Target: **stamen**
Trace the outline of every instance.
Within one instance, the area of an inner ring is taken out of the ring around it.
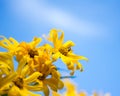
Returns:
[[[71,47],[68,47],[66,48],[63,47],[59,49],[59,52],[64,55],[67,56],[68,52],[71,51]]]
[[[36,50],[31,50],[27,53],[29,54],[31,58],[34,58],[35,55],[38,56],[38,51]]]
[[[15,85],[21,89],[23,88],[23,84],[24,82],[22,78],[20,77],[19,77],[14,81],[13,81]]]
[[[68,47],[68,52],[71,51],[71,47]]]
[[[44,80],[45,79],[45,75],[41,76],[39,76],[38,79],[40,80]]]

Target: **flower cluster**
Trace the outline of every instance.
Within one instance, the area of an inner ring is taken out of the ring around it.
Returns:
[[[1,36],[0,42],[0,46],[8,50],[5,52],[0,52],[0,96],[10,96],[41,96],[39,93],[39,95],[32,92],[34,92],[39,91],[44,93],[45,96],[49,96],[50,89],[51,91],[56,92],[64,87],[63,81],[61,79],[61,74],[57,68],[54,63],[59,59],[61,59],[64,64],[65,62],[65,64],[70,71],[70,75],[74,75],[74,72],[77,70],[83,71],[83,69],[82,64],[78,61],[81,60],[89,60],[83,56],[81,56],[74,54],[72,48],[75,44],[71,41],[68,41],[64,43],[64,32],[60,30],[54,29],[53,28],[50,32],[48,38],[47,36],[48,43],[45,44],[41,46],[38,44],[40,43],[42,39],[40,38],[34,37],[34,39],[30,42],[19,42],[12,38],[11,37],[8,39],[5,37]],[[14,58],[17,62],[17,69],[14,68]]]

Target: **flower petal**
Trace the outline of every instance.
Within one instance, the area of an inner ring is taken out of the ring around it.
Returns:
[[[26,57],[23,57],[20,61],[18,65],[18,66],[17,70],[16,70],[19,75],[20,75],[23,68],[26,64],[27,62]]]
[[[52,55],[52,60],[53,62],[57,60],[57,58],[58,60],[61,55],[60,52],[56,52],[56,53]]]
[[[52,91],[52,96],[61,96],[61,95],[54,91]]]
[[[17,75],[15,72],[3,78],[0,78],[1,80],[0,79],[1,83],[0,81],[0,87],[2,87],[13,80]]]
[[[45,85],[43,87],[43,91],[45,95],[45,96],[49,96],[49,90],[46,84],[42,84]]]
[[[24,79],[25,81],[25,82],[29,83],[37,80],[38,77],[42,75],[40,72],[35,72],[28,77]]]
[[[65,42],[63,45],[63,47],[68,48],[74,46],[75,46],[74,42],[73,42],[69,40],[70,41]]]

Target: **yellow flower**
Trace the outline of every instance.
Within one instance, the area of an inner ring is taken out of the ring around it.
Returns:
[[[40,48],[36,48],[39,43],[41,42],[41,38],[39,38],[35,37],[32,42],[26,43],[27,42],[22,42],[20,43],[14,39],[12,38],[10,38],[8,39],[2,36],[0,38],[4,38],[1,40],[0,41],[0,46],[8,50],[8,52],[9,52],[14,55],[15,55],[17,60],[20,61],[23,56],[25,56],[29,59],[30,58],[35,58],[33,57],[38,55],[38,49]]]
[[[60,74],[56,69],[56,68],[52,63],[48,61],[47,63],[46,61],[47,57],[46,57],[41,54],[41,56],[37,57],[33,60],[35,60],[35,65],[37,65],[37,67],[34,67],[34,70],[41,73],[42,75],[38,77],[39,84],[40,83],[44,84],[43,85],[42,91],[44,92],[45,96],[48,96],[49,94],[49,90],[48,85],[50,88],[51,89],[54,91],[58,91],[56,90],[63,88],[63,83],[60,79]],[[33,64],[28,63],[31,65]]]
[[[36,72],[26,78],[22,76],[24,75],[20,74],[22,75],[19,74],[12,82],[12,86],[10,90],[9,90],[7,94],[9,95],[7,96],[40,96],[42,95],[38,95],[31,92],[29,91],[40,91],[42,87],[42,84],[38,84],[37,79],[40,75],[40,73],[38,72]]]
[[[26,62],[33,71],[35,65],[34,62],[35,64],[34,59],[36,57],[40,55],[43,50],[44,49],[46,48],[42,46],[42,49],[41,47],[37,47],[37,45],[41,42],[41,38],[38,38],[34,37],[33,41],[29,42],[30,43],[24,42],[18,43],[15,39],[11,38],[8,39],[4,37],[0,37],[3,38],[0,42],[0,46],[7,49],[9,53],[13,55],[13,57],[14,55],[16,59],[19,63],[24,56],[25,58],[27,62]],[[31,64],[33,65],[28,64],[28,63],[31,59],[33,63]]]
[[[41,42],[41,38],[37,38],[35,37],[32,42],[26,43],[27,42],[22,42],[19,44],[15,55],[16,55],[17,62],[18,61],[20,61],[23,56],[27,56],[26,57],[28,60],[28,62],[30,58],[34,58],[34,57],[39,55],[38,49],[40,48],[37,48],[37,45]]]
[[[42,75],[39,73],[41,72],[35,72],[32,74],[30,74],[29,67],[30,66],[26,65],[26,61],[25,57],[19,62],[18,67],[15,73],[14,68],[14,67],[13,63],[14,65],[12,58],[13,56],[9,53],[0,52],[0,82],[1,80],[0,85],[0,94],[8,94],[8,96],[28,96],[26,95],[35,96],[39,96],[41,95],[37,95],[30,92],[29,90],[36,91],[41,90],[41,89],[43,85],[37,82],[37,78]]]
[[[87,58],[83,56],[79,56],[73,53],[72,49],[70,48],[75,45],[72,41],[68,41],[64,43],[63,44],[64,36],[64,32],[63,32],[60,30],[52,29],[50,32],[50,37],[49,35],[48,40],[52,42],[54,46],[53,50],[52,51],[53,53],[52,57],[53,61],[55,61],[59,58],[63,59],[62,60],[67,66],[69,70],[72,70],[71,75],[73,75],[75,70],[79,70],[78,69],[82,71],[83,69],[82,64],[77,60],[88,60]],[[58,32],[61,32],[61,35],[59,36],[58,37]]]
[[[37,79],[40,75],[41,76],[42,75],[38,72],[34,72],[33,74],[30,74],[29,66],[25,63],[27,62],[25,57],[22,59],[21,59],[18,65],[17,71],[16,69],[17,75],[15,79],[14,77],[14,80],[12,82],[12,88],[9,90],[8,95],[9,96],[9,95],[12,96],[29,96],[27,95],[34,96],[39,96],[41,95],[34,94],[31,92],[29,91],[40,91],[43,85],[38,82]]]

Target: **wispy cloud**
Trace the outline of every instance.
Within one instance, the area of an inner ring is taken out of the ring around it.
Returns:
[[[43,1],[31,0],[13,0],[14,2],[12,6],[15,12],[18,12],[20,16],[21,15],[25,16],[30,20],[34,20],[32,21],[38,22],[42,20],[47,23],[49,22],[56,26],[56,24],[59,29],[59,27],[65,29],[70,31],[68,32],[76,32],[74,33],[79,34],[85,36],[100,36],[100,34],[102,34],[103,29],[100,29],[100,26],[98,26],[95,24],[91,22],[84,21],[78,18],[77,18],[71,14],[68,14],[68,13],[64,11],[59,9],[60,8],[56,8],[48,4]]]

